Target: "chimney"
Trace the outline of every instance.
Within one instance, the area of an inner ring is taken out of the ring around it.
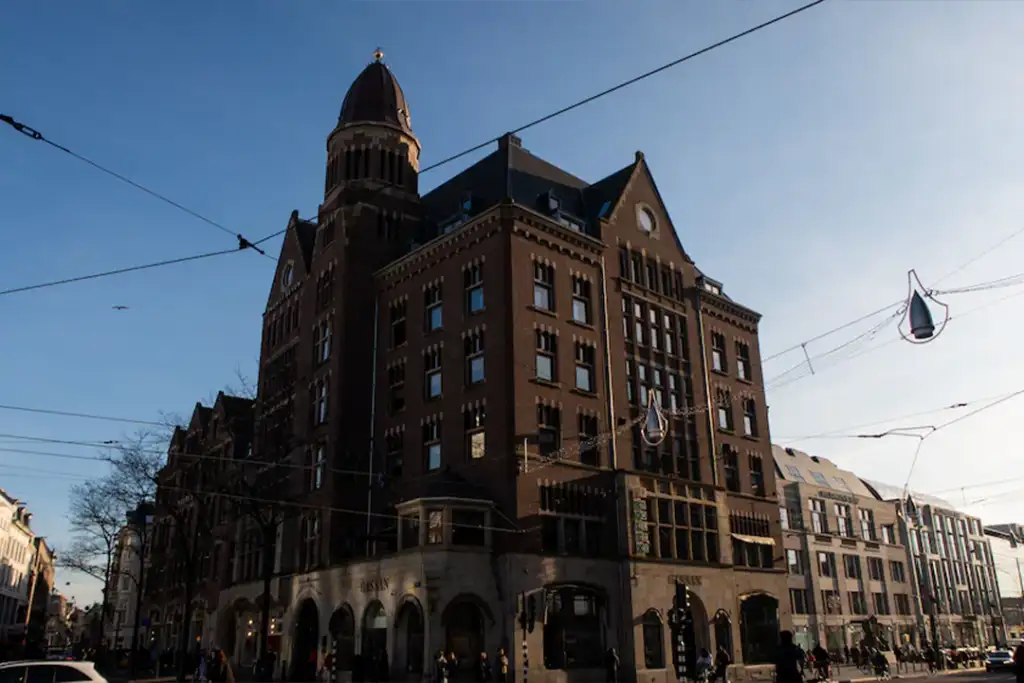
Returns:
[[[499,149],[504,150],[510,147],[522,147],[522,139],[510,132],[503,135],[499,140]]]

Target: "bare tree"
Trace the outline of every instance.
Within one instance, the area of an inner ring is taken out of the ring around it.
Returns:
[[[124,510],[118,498],[112,494],[111,482],[105,478],[76,485],[71,489],[68,514],[72,539],[70,546],[57,554],[59,566],[81,572],[103,582],[100,626],[101,636],[105,622],[110,612],[109,593],[119,536],[125,520]]]
[[[206,512],[217,489],[204,485],[202,460],[187,454],[180,454],[183,459],[181,466],[173,472],[165,466],[165,459],[160,450],[151,447],[152,438],[143,434],[135,443],[120,447],[110,459],[112,469],[110,479],[114,495],[123,501],[155,501],[155,516],[166,520],[171,564],[178,572],[183,592],[182,624],[191,624],[194,597],[200,578],[200,566],[207,548],[212,522],[211,515]],[[189,632],[187,627],[180,630],[177,648],[179,653],[177,677],[179,681],[185,679]]]

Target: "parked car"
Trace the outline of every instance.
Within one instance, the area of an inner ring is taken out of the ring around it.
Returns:
[[[991,672],[995,671],[1008,670],[1014,667],[1013,657],[1011,652],[1003,650],[995,650],[986,654],[985,659],[985,666],[986,672]]]
[[[108,683],[106,679],[97,672],[93,663],[84,661],[64,661],[33,660],[29,661],[15,661],[0,663],[0,683]]]

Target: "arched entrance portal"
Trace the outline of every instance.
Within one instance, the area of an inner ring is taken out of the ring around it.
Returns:
[[[424,656],[424,621],[420,605],[414,600],[409,599],[399,609],[395,622],[395,631],[393,661],[393,670],[396,678],[402,679],[408,678],[418,680],[422,679]]]
[[[744,665],[772,663],[779,634],[778,599],[766,594],[756,594],[741,598],[740,623],[741,645]]]
[[[353,612],[348,605],[342,605],[332,614],[329,624],[329,631],[332,639],[336,644],[336,670],[341,671],[350,671],[355,647],[355,629]]]
[[[317,642],[319,638],[319,614],[315,602],[307,597],[298,607],[296,612],[293,643],[291,657],[291,681],[312,681],[316,679],[317,665]]]
[[[235,657],[235,647],[237,632],[237,618],[235,610],[229,607],[220,616],[217,623],[217,630],[216,637],[218,646],[230,657]]]
[[[690,591],[690,597],[691,613],[693,618],[694,638],[695,651],[698,652],[702,648],[708,649],[710,652],[714,652],[711,641],[710,632],[710,620],[705,606],[702,600],[694,593]]]
[[[364,662],[375,660],[386,651],[387,643],[387,617],[382,604],[378,601],[372,601],[364,613],[362,625],[362,644],[361,652]]]
[[[732,661],[734,658],[732,632],[732,623],[728,613],[724,610],[719,610],[714,617],[715,647],[715,651],[719,648],[724,648]]]
[[[474,596],[456,596],[446,607],[442,615],[442,625],[445,629],[446,652],[455,652],[460,669],[471,671],[479,659],[480,652],[485,651],[484,624],[484,616],[479,605],[480,600]]]

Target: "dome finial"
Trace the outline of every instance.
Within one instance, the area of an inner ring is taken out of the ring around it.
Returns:
[[[377,62],[381,62],[384,56],[384,54],[381,48],[377,47],[373,54],[374,60]]]

